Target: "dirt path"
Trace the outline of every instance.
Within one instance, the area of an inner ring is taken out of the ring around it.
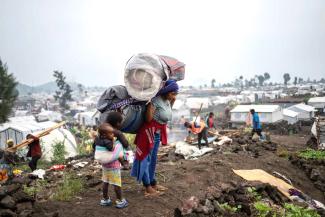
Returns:
[[[130,204],[128,208],[122,210],[118,210],[113,207],[100,207],[98,204],[101,197],[100,185],[87,190],[81,194],[79,199],[75,199],[70,202],[57,202],[51,201],[37,204],[35,216],[44,216],[44,213],[50,213],[58,211],[61,216],[73,216],[86,217],[94,216],[98,217],[105,216],[127,216],[131,217],[150,216],[173,216],[174,209],[181,205],[181,201],[193,195],[200,197],[204,195],[207,187],[222,183],[235,185],[245,181],[233,173],[231,169],[262,169],[270,173],[274,171],[278,172],[286,176],[292,180],[294,186],[316,199],[320,201],[325,202],[323,193],[316,189],[306,175],[299,169],[290,163],[287,159],[278,157],[275,153],[266,150],[261,153],[259,157],[255,158],[245,152],[221,154],[220,152],[205,156],[199,160],[191,161],[180,160],[176,162],[160,162],[158,168],[158,179],[160,183],[169,188],[165,195],[157,198],[145,198],[143,195],[143,189],[141,185],[136,183],[128,174],[128,172],[123,172],[124,194]],[[304,143],[303,139],[281,136],[271,138],[284,145],[289,149],[294,150],[302,148]]]

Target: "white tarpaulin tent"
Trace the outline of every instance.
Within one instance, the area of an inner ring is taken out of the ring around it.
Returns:
[[[282,108],[278,105],[237,105],[234,109],[230,111],[231,115],[231,122],[236,123],[245,123],[248,117],[250,110],[253,109],[258,113],[260,120],[261,123],[273,123],[279,121],[283,119]]]
[[[42,109],[40,113],[38,114],[37,115],[37,119],[40,121],[46,120],[51,121],[61,122],[62,120],[62,116],[59,112],[51,111],[43,109]]]
[[[94,126],[98,124],[99,122],[99,117],[100,113],[95,111],[88,111],[90,112],[85,112],[77,113],[74,117],[78,123],[84,126]]]
[[[71,132],[65,129],[57,129],[53,131],[48,135],[43,137],[42,137],[40,141],[41,143],[43,154],[42,158],[49,161],[52,159],[53,155],[53,147],[56,143],[61,142],[63,142],[65,147],[65,158],[72,157],[76,156],[78,152],[77,151],[77,144],[75,138],[71,133]]]
[[[297,104],[290,107],[287,109],[294,111],[298,113],[298,119],[301,120],[308,120],[314,117],[315,108],[311,106],[301,103],[299,104]]]
[[[283,109],[283,119],[287,121],[289,124],[293,124],[297,122],[298,122],[298,113],[294,111],[287,109]]]
[[[56,123],[51,121],[41,122],[36,122],[34,116],[26,116],[20,117],[10,118],[8,122],[0,126],[0,148],[5,150],[6,146],[6,141],[11,138],[14,142],[14,144],[18,144],[24,140],[29,133],[34,134],[34,135],[41,131],[54,126]],[[48,135],[40,139],[41,144],[43,152],[43,158],[47,160],[51,160],[52,154],[53,145],[57,142],[64,142],[65,146],[66,153],[65,157],[71,157],[77,155],[77,145],[74,137],[71,132],[65,129],[61,128],[54,130]],[[27,148],[23,150],[23,153],[27,152]]]
[[[323,110],[325,109],[325,97],[313,97],[315,98],[310,98],[308,101],[308,105],[315,107],[316,109]]]

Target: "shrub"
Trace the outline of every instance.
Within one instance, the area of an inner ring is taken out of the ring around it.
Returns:
[[[65,146],[64,144],[65,140],[61,141],[55,141],[55,142],[52,147],[53,147],[53,155],[52,159],[51,159],[53,163],[57,164],[61,164],[65,162],[65,155],[67,152],[65,150]]]
[[[58,187],[56,192],[53,197],[55,200],[64,201],[68,201],[72,199],[75,195],[82,191],[84,185],[84,181],[78,177],[74,176],[70,174],[66,174],[63,179],[63,183],[61,183]]]

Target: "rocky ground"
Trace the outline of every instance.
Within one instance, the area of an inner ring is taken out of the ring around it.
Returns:
[[[323,168],[324,164],[318,164],[301,161],[289,156],[296,151],[306,149],[307,137],[271,135],[271,142],[256,142],[239,133],[230,133],[234,143],[230,145],[219,147],[212,152],[196,160],[185,160],[180,156],[175,155],[173,149],[165,149],[160,155],[157,172],[159,183],[169,188],[163,196],[152,198],[144,197],[142,186],[134,181],[129,175],[129,171],[122,171],[123,189],[124,196],[129,200],[129,207],[120,211],[113,207],[102,207],[98,205],[101,197],[100,167],[92,162],[91,158],[83,158],[72,162],[62,171],[51,171],[45,176],[46,184],[31,197],[25,194],[25,199],[21,200],[15,196],[15,192],[24,192],[22,186],[32,186],[37,184],[37,180],[30,180],[21,184],[13,183],[4,187],[15,186],[14,190],[5,190],[1,187],[0,196],[1,216],[131,216],[218,216],[259,216],[254,205],[258,196],[265,203],[270,204],[274,207],[282,208],[288,199],[282,196],[274,187],[264,184],[247,182],[235,174],[231,169],[262,169],[271,174],[277,172],[289,178],[294,186],[318,201],[325,202],[325,198],[323,186],[325,174]],[[84,186],[82,191],[67,201],[56,200],[53,196],[66,174],[72,174],[83,180]],[[83,168],[76,168],[72,165],[85,161],[89,163]],[[109,194],[114,198],[112,188]]]

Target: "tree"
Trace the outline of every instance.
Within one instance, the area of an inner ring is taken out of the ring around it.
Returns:
[[[320,83],[325,83],[325,78],[321,78]]]
[[[263,84],[265,80],[264,76],[262,75],[258,75],[260,76],[257,76],[258,81],[260,86],[263,86]]]
[[[284,84],[287,85],[288,81],[291,79],[290,74],[286,73],[283,75],[284,80]]]
[[[267,72],[265,72],[264,75],[264,81],[266,81],[270,79],[271,78],[269,73]]]
[[[297,85],[297,82],[298,78],[296,76],[294,79],[294,85]]]
[[[207,84],[204,84],[204,87],[207,88],[208,87]]]
[[[211,81],[211,88],[215,88],[216,79],[215,81],[214,77]]]
[[[78,89],[79,95],[82,95],[84,91],[83,86],[82,84],[79,84],[77,85]]]
[[[243,80],[243,77],[242,75],[239,77],[240,81],[240,85],[242,91],[244,86]]]
[[[303,78],[299,78],[298,81],[299,84],[302,84],[303,82]]]
[[[56,79],[56,82],[59,89],[59,91],[56,91],[54,96],[55,100],[58,100],[61,107],[65,109],[69,109],[68,108],[67,102],[72,100],[71,94],[72,92],[70,85],[66,83],[65,79],[67,78],[63,75],[63,72],[55,71],[54,71],[53,75]]]
[[[1,58],[0,60],[0,124],[5,122],[9,119],[8,118],[12,111],[12,109],[17,98],[19,94],[19,93],[16,88],[17,84],[18,84],[15,79],[13,75],[8,73],[8,68],[6,64],[2,63]]]

